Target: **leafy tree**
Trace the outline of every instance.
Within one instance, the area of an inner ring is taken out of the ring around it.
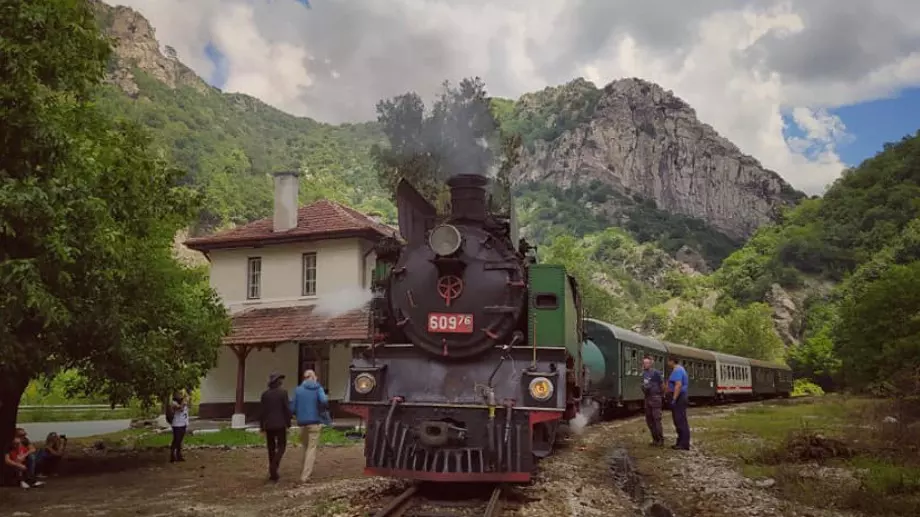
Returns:
[[[784,344],[775,331],[772,320],[772,310],[768,305],[761,303],[754,303],[747,306],[734,309],[722,319],[717,335],[713,341],[713,349],[727,353],[767,361],[778,361],[784,359]]]
[[[683,306],[679,312],[670,321],[662,337],[668,341],[706,349],[714,349],[718,346],[716,333],[721,329],[721,322],[715,314],[704,308],[693,306]]]
[[[842,301],[839,321],[834,330],[836,350],[842,362],[842,370],[846,381],[855,387],[864,387],[877,382],[888,384],[891,392],[916,395],[920,392],[920,260],[904,265],[895,265],[882,272],[877,278],[854,290]]]
[[[442,210],[448,206],[447,178],[457,174],[480,174],[494,176],[500,172],[499,182],[509,186],[508,174],[519,156],[520,140],[510,136],[503,138],[493,114],[483,83],[479,78],[471,79],[462,80],[456,89],[445,81],[443,91],[429,113],[418,94],[412,92],[390,99],[380,101],[377,105],[378,120],[389,143],[388,147],[376,145],[370,151],[376,164],[380,181],[390,192],[394,192],[400,178],[406,178],[424,196]],[[501,150],[502,160],[497,166],[494,150]]]
[[[0,72],[0,353],[0,443],[9,443],[22,393],[31,379],[69,368],[80,373],[83,390],[104,393],[112,402],[124,402],[133,395],[149,401],[179,387],[190,387],[215,363],[220,339],[229,328],[226,313],[201,271],[184,269],[172,258],[172,236],[193,216],[199,196],[178,184],[184,174],[166,167],[149,149],[147,135],[132,124],[114,123],[99,112],[91,101],[105,70],[112,48],[99,32],[87,2],[80,0],[39,0],[27,2],[4,2],[0,11],[0,53],[5,57]]]
[[[834,348],[832,332],[838,316],[838,308],[836,299],[828,297],[828,299],[806,302],[806,307],[807,314],[804,339],[801,343],[790,348],[789,353],[790,365],[795,376],[812,379],[826,391],[832,391],[836,386],[840,369],[840,361]]]
[[[708,262],[714,266],[718,264],[741,244],[711,228],[704,221],[663,211],[657,208],[653,202],[638,200],[617,192],[609,185],[595,179],[590,181],[575,182],[566,189],[538,181],[522,183],[516,187],[517,202],[523,209],[520,215],[522,226],[526,227],[528,238],[539,243],[561,234],[570,233],[579,237],[600,231],[611,225],[621,227],[641,243],[653,243],[667,252],[673,254],[686,245],[699,251]]]

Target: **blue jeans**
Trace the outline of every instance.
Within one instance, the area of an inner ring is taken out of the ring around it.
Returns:
[[[28,470],[28,477],[34,480],[36,472],[36,468],[38,461],[38,452],[33,452],[26,457],[25,463]]]
[[[683,448],[689,448],[690,444],[690,429],[687,418],[688,396],[686,393],[681,393],[677,400],[672,402],[672,416],[674,425],[678,436],[676,446]]]

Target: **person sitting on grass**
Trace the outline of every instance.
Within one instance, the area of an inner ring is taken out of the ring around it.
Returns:
[[[27,449],[26,457],[24,461],[29,470],[31,476],[35,477],[37,458],[37,452],[34,446],[28,437],[27,431],[23,428],[16,428],[14,437],[19,438],[21,445]]]
[[[4,466],[13,476],[18,483],[24,490],[33,487],[42,486],[44,483],[35,479],[33,469],[27,465],[29,454],[29,448],[23,444],[21,438],[17,436],[13,440],[4,457]]]
[[[48,475],[56,476],[57,474],[59,465],[63,457],[65,451],[67,440],[66,435],[59,435],[55,432],[51,432],[47,436],[43,447],[38,453],[36,464],[36,473],[39,478]]]

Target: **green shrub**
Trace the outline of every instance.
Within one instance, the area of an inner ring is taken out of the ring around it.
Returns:
[[[793,390],[791,395],[794,397],[803,396],[824,396],[824,390],[818,385],[808,379],[795,379],[793,385]]]

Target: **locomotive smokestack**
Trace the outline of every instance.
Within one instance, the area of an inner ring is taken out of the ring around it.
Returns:
[[[476,221],[485,221],[488,210],[487,192],[486,187],[490,180],[484,176],[473,174],[460,174],[450,178],[447,182],[451,192],[451,214],[453,218],[466,219]]]

